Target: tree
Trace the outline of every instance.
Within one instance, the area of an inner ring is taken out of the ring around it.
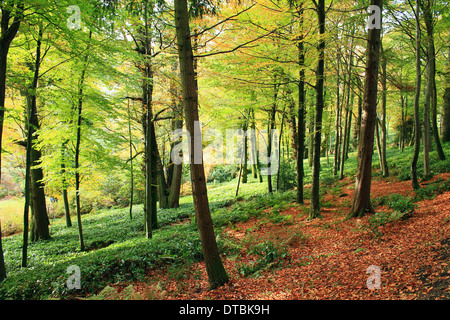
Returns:
[[[440,160],[445,160],[445,156],[440,141],[437,123],[437,104],[436,81],[436,57],[434,35],[434,30],[435,20],[433,15],[434,5],[435,1],[429,0],[425,0],[423,3],[423,14],[427,33],[426,42],[427,63],[426,74],[427,74],[426,81],[426,90],[425,94],[426,98],[425,109],[429,109],[431,106],[431,118],[432,134],[437,152]],[[431,173],[428,167],[427,170],[425,175],[429,175]],[[429,116],[429,110],[427,110],[427,116]],[[429,167],[429,162],[425,165]]]
[[[304,12],[303,3],[299,3],[297,11],[298,12],[299,26],[298,53],[299,76],[298,91],[298,109],[297,142],[297,191],[296,200],[298,204],[303,204],[304,202],[303,182],[304,178],[304,168],[303,164],[304,156],[305,134],[305,116],[306,112],[305,103],[305,52],[303,30]]]
[[[356,175],[356,180],[354,196],[352,206],[349,217],[357,217],[362,216],[367,213],[373,212],[370,201],[372,169],[372,161],[374,141],[374,132],[377,119],[376,114],[378,83],[381,41],[381,15],[380,17],[380,29],[374,28],[369,29],[366,54],[367,58],[365,75],[364,94],[364,100],[358,148],[358,167]],[[382,0],[372,0],[371,5],[379,7],[381,13],[382,5]]]
[[[30,160],[30,176],[25,179],[30,179],[31,197],[30,201],[32,209],[32,225],[31,240],[34,241],[50,239],[49,224],[44,188],[43,177],[43,171],[40,165],[42,153],[37,147],[36,144],[38,137],[37,131],[40,129],[40,123],[38,118],[37,101],[37,91],[39,83],[41,62],[42,64],[41,50],[43,31],[43,26],[38,26],[39,29],[36,44],[36,52],[34,64],[30,65],[30,69],[33,73],[32,83],[26,90],[26,102],[28,118],[28,138],[31,137],[31,141],[27,141],[27,146],[31,143],[31,149],[26,151],[31,151]]]
[[[192,191],[194,200],[194,205],[197,225],[198,225],[204,259],[211,289],[222,285],[228,281],[228,276],[224,267],[218,251],[208,200],[205,175],[202,157],[201,142],[199,146],[194,132],[199,132],[198,95],[195,76],[194,65],[194,61],[189,24],[189,18],[187,4],[187,0],[178,0],[174,1],[176,34],[180,67],[182,92],[187,131],[191,133],[190,150],[190,160]]]
[[[1,163],[2,141],[3,129],[5,110],[6,79],[8,53],[12,42],[17,34],[23,17],[24,7],[23,1],[0,1],[1,16],[0,53],[0,184],[1,182]]]
[[[413,158],[411,164],[411,173],[412,185],[414,189],[418,189],[420,186],[418,182],[417,173],[417,164],[419,155],[420,147],[420,127],[419,104],[420,100],[421,80],[421,40],[420,17],[420,0],[416,0],[416,8],[415,10],[412,8],[415,14],[416,34],[416,80],[415,92],[414,105],[414,149]]]
[[[444,94],[443,117],[442,124],[443,122],[442,137],[442,141],[445,142],[450,142],[450,46],[448,46],[447,49],[447,57],[445,75],[445,89]]]
[[[317,11],[319,27],[319,41],[317,49],[318,49],[319,55],[316,72],[316,83],[315,87],[316,93],[316,104],[314,128],[314,143],[312,176],[311,199],[311,204],[309,216],[310,219],[316,218],[320,213],[320,201],[319,197],[320,177],[321,139],[322,141],[322,121],[324,105],[324,79],[325,47],[325,41],[324,37],[325,33],[325,0],[319,0],[317,2],[313,0]]]

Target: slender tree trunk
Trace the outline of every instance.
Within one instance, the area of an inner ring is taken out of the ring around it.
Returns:
[[[381,129],[381,157],[382,167],[381,169],[384,177],[389,177],[389,171],[387,163],[387,154],[386,156],[387,148],[387,136],[386,115],[387,93],[387,58],[382,46],[381,48],[382,54],[381,60],[382,58],[382,65],[381,63],[382,71],[382,80],[381,78],[382,86],[382,101],[381,108],[382,106],[381,115],[381,119],[380,123]]]
[[[187,0],[175,0],[175,20],[180,66],[184,108],[185,108],[186,128],[191,133],[190,150],[192,189],[197,226],[198,225],[203,254],[210,287],[213,288],[220,286],[227,282],[229,278],[221,260],[216,242],[212,220],[209,206],[204,168],[202,159],[201,140],[198,142],[194,132],[200,133],[198,107],[198,93],[196,89],[196,83],[194,67],[194,62],[189,25],[189,19],[187,5]]]
[[[319,58],[316,73],[316,109],[314,133],[314,144],[313,161],[312,176],[311,199],[311,204],[309,216],[309,220],[318,217],[320,213],[320,199],[319,195],[320,177],[320,164],[321,150],[322,128],[322,121],[324,105],[324,80],[325,46],[324,34],[325,34],[325,0],[318,0],[318,4],[316,8],[319,22],[319,42],[318,46]]]
[[[303,3],[300,3],[298,12],[299,14],[299,28],[300,38],[298,42],[298,61],[300,72],[299,70],[298,99],[298,108],[297,141],[297,188],[296,201],[299,205],[304,203],[304,191],[303,187],[304,183],[304,160],[305,138],[305,73],[305,54],[303,30],[304,12]]]
[[[431,83],[432,79],[431,69],[430,65],[435,62],[432,57],[428,57],[428,61],[426,69],[426,80],[425,97],[425,101],[423,111],[423,132],[422,136],[423,140],[423,151],[424,173],[423,172],[424,177],[431,177],[430,158],[429,154],[431,150],[431,141],[430,118],[430,112],[432,91],[432,87]],[[425,6],[425,10],[423,10],[423,15],[426,23],[429,19],[430,12],[427,10],[427,6]],[[429,45],[429,34],[427,40],[427,54],[430,54]],[[430,3],[430,0],[425,0],[422,4],[426,3]]]
[[[61,171],[62,187],[62,191],[64,206],[65,212],[66,226],[71,228],[72,224],[70,214],[70,209],[67,189],[68,187],[66,179],[66,149],[66,145],[68,141],[66,141],[62,144],[61,149]]]
[[[358,148],[358,166],[353,203],[349,217],[361,216],[369,212],[373,212],[370,201],[372,170],[372,162],[374,138],[374,131],[377,119],[376,118],[377,95],[381,40],[380,38],[381,30],[375,28],[368,31],[367,51],[367,59],[364,92],[364,101],[361,126],[360,138]],[[372,0],[370,5],[375,5],[382,9],[382,0]]]
[[[272,107],[269,114],[268,125],[268,140],[267,138],[268,143],[267,148],[268,152],[268,156],[270,160],[267,165],[268,173],[267,177],[268,181],[268,192],[271,193],[273,192],[272,179],[272,166],[271,162],[273,161],[272,155],[272,151],[273,131],[275,129],[276,113],[278,97],[279,85],[277,82],[277,75],[275,70],[274,83],[274,87]]]
[[[435,78],[436,74],[436,57],[434,41],[434,23],[432,7],[434,1],[426,0],[424,8],[424,17],[427,34],[427,56],[428,60],[427,67],[427,75],[426,102],[425,106],[431,107],[432,116],[431,117],[432,133],[438,155],[440,160],[445,160],[445,155],[442,148],[439,137],[439,133],[437,123],[437,103],[436,82]],[[431,174],[430,170],[428,174]]]
[[[27,108],[26,126],[27,130],[26,156],[26,160],[25,164],[26,168],[25,177],[25,201],[23,219],[23,236],[22,259],[22,267],[27,267],[28,236],[29,232],[29,215],[31,195],[30,196],[31,190],[30,180],[31,174],[31,165],[32,141],[33,129],[31,125],[31,116],[32,118],[31,108]],[[1,238],[1,232],[0,235]]]
[[[420,186],[418,181],[417,172],[417,164],[419,155],[420,147],[420,126],[419,105],[420,101],[421,81],[421,56],[420,52],[421,48],[420,13],[420,0],[416,0],[416,8],[415,12],[416,16],[416,83],[414,105],[414,149],[413,158],[411,164],[411,171],[412,185],[414,189],[418,189]]]
[[[334,158],[334,175],[335,177],[340,169],[340,153],[341,131],[341,117],[340,94],[340,51],[338,48],[337,59],[337,72],[336,95],[336,119],[335,128],[336,132],[335,135]]]
[[[128,100],[127,110],[128,122],[129,145],[130,169],[130,197],[129,216],[131,221],[133,218],[133,210],[134,188],[134,176],[133,155],[133,144],[132,137],[131,120],[131,116],[130,101]]]
[[[83,232],[81,214],[81,203],[80,199],[81,195],[80,184],[80,164],[81,134],[83,103],[84,95],[83,97],[83,92],[86,73],[88,66],[89,56],[90,55],[86,54],[83,63],[84,63],[79,82],[78,87],[77,121],[76,141],[75,154],[75,182],[76,206],[77,222],[79,237],[80,251],[85,251],[85,248]],[[92,34],[92,30],[89,35],[89,41],[91,40]],[[90,43],[88,47],[89,50]]]
[[[442,140],[445,144],[445,142],[450,142],[450,45],[447,48],[447,58],[445,74],[445,89],[443,99],[444,100],[443,105],[443,109],[442,132]]]

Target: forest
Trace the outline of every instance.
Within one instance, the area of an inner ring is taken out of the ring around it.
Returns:
[[[449,2],[437,0],[342,0],[0,0],[0,300],[450,300],[450,31]]]

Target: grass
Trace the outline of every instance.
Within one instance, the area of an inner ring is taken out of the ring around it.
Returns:
[[[19,232],[22,232],[23,228],[23,221],[24,199],[11,199],[7,200],[0,200],[0,218],[2,225],[2,235],[6,236],[12,234]]]
[[[0,287],[0,299],[44,299],[52,297],[67,298],[74,294],[82,296],[88,293],[97,293],[109,283],[117,283],[143,279],[146,271],[152,268],[166,267],[170,270],[180,270],[193,262],[202,261],[202,251],[194,216],[192,196],[187,196],[180,199],[180,208],[159,210],[158,215],[159,229],[154,231],[152,240],[145,239],[143,227],[143,205],[134,205],[133,220],[129,219],[128,208],[97,210],[82,217],[85,245],[93,250],[79,252],[77,224],[70,228],[65,227],[65,219],[53,219],[49,228],[53,240],[29,243],[28,268],[20,268],[21,260],[22,238],[20,234],[2,239],[8,277]],[[276,224],[290,223],[289,216],[281,216],[279,212],[295,203],[295,191],[278,192],[268,195],[266,176],[264,183],[259,183],[249,175],[249,183],[240,185],[239,198],[235,197],[237,179],[228,182],[208,185],[208,193],[214,226],[218,235],[218,245],[222,253],[233,255],[240,246],[231,242],[221,232],[224,227],[258,216],[264,221]],[[259,262],[254,265],[242,266],[242,272],[247,275],[254,274],[267,267],[271,267],[284,258],[283,251],[266,243],[252,248]],[[388,158],[392,176],[406,174],[409,169],[409,155],[411,150],[405,149],[403,154],[396,150],[389,150]],[[20,201],[0,202],[2,221],[8,219],[20,221],[23,206]],[[80,267],[82,290],[74,292],[67,289],[66,282],[69,276],[66,269],[73,265]],[[323,191],[338,180],[333,176],[332,157],[329,162],[323,157],[321,177]],[[436,154],[432,153],[432,173],[449,172],[449,160],[436,162]],[[351,154],[344,171],[346,176],[353,176],[356,170],[356,158]],[[429,189],[419,196],[423,198],[431,197],[429,193],[442,192],[442,187],[430,183]],[[305,185],[310,182],[311,171],[305,160]],[[396,198],[398,206],[409,208],[409,201]],[[385,223],[385,216],[378,216],[373,226]],[[450,144],[445,144],[446,155],[450,155]],[[94,248],[99,244],[107,244],[104,248]],[[376,153],[374,159],[374,167],[378,166]],[[306,189],[306,199],[310,190]]]

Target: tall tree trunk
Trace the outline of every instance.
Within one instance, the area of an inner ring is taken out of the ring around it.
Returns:
[[[374,28],[368,31],[366,72],[365,76],[364,97],[364,102],[362,116],[360,137],[358,147],[358,168],[356,176],[356,181],[353,202],[349,217],[361,216],[368,212],[374,211],[371,206],[370,199],[372,171],[372,162],[374,139],[374,131],[377,119],[376,118],[377,95],[381,40],[380,38],[381,30]],[[382,10],[382,0],[372,0],[371,5],[377,6]]]
[[[131,221],[133,218],[133,211],[134,189],[134,176],[133,155],[133,143],[132,138],[131,119],[131,115],[130,102],[128,99],[127,111],[128,123],[129,145],[130,168],[130,197],[129,216]]]
[[[411,164],[411,171],[412,185],[414,189],[418,189],[420,186],[418,182],[417,173],[417,164],[419,155],[420,147],[420,126],[419,105],[420,101],[421,81],[421,40],[420,17],[420,0],[416,0],[415,18],[416,22],[416,83],[414,105],[414,149],[413,158]]]
[[[316,91],[316,108],[314,132],[314,145],[313,160],[312,177],[311,200],[311,204],[309,216],[309,219],[317,218],[320,213],[320,199],[319,195],[320,177],[320,164],[321,150],[322,128],[322,121],[324,105],[324,80],[325,46],[325,41],[324,37],[325,33],[325,0],[318,0],[316,9],[317,11],[319,23],[319,42],[318,46],[319,58],[316,73],[316,83],[315,87]]]
[[[89,54],[86,54],[84,58],[83,64],[83,68],[81,73],[78,85],[78,92],[77,115],[77,122],[75,156],[75,184],[76,206],[77,222],[79,237],[80,251],[85,251],[85,248],[83,232],[81,214],[81,203],[80,199],[81,195],[80,184],[80,164],[81,134],[83,103],[84,98],[83,93],[85,79],[88,66]],[[92,31],[90,31],[89,36],[89,42],[92,36]],[[88,50],[90,46],[88,43]]]
[[[447,48],[447,58],[445,74],[445,89],[443,99],[444,100],[443,105],[443,109],[442,132],[442,142],[450,142],[450,44]]]
[[[31,126],[31,119],[32,115],[31,112],[31,108],[27,108],[26,124],[25,126],[27,129],[26,158],[25,167],[26,165],[25,180],[25,193],[24,191],[25,200],[23,220],[23,236],[22,259],[22,267],[27,267],[28,238],[29,230],[29,215],[31,195],[30,196],[31,190],[30,182],[31,172],[31,163],[32,143],[33,129]],[[1,238],[1,232],[0,235]]]
[[[43,172],[41,167],[39,167],[41,160],[41,151],[35,148],[35,145],[38,138],[36,132],[40,126],[37,111],[37,100],[36,93],[38,86],[41,58],[41,49],[42,29],[40,27],[37,42],[35,63],[32,69],[34,73],[32,84],[27,93],[27,106],[29,109],[27,113],[30,115],[29,122],[29,128],[31,131],[31,164],[30,177],[32,220],[31,240],[34,241],[50,239],[49,227],[49,222],[46,203],[43,180]]]
[[[298,43],[298,61],[300,72],[299,70],[298,99],[298,114],[297,137],[297,188],[296,201],[299,205],[304,203],[304,192],[303,188],[304,180],[304,159],[305,137],[305,72],[305,54],[303,30],[304,12],[303,3],[300,3],[298,11],[299,17],[299,31],[300,37]]]
[[[16,4],[12,5],[7,8],[3,7],[3,2],[0,3],[0,6],[2,13],[0,24],[1,29],[0,40],[0,184],[2,176],[1,174],[2,162],[1,160],[2,148],[3,128],[5,111],[6,84],[7,62],[8,52],[12,41],[16,36],[20,26],[24,5],[22,1],[21,1]],[[1,220],[0,222],[0,282],[6,279],[7,275],[4,260],[3,250],[1,238]],[[14,10],[15,17],[10,26],[11,15]]]
[[[267,177],[268,183],[268,192],[271,193],[273,192],[272,179],[272,164],[271,164],[273,160],[272,155],[273,135],[273,131],[275,128],[276,112],[278,96],[278,92],[279,86],[276,79],[277,78],[275,74],[274,85],[274,91],[273,98],[272,107],[269,114],[268,125],[267,151],[269,159],[270,159],[267,165],[268,173]]]
[[[428,106],[431,106],[432,115],[431,116],[432,133],[438,155],[440,160],[445,160],[445,155],[442,148],[439,137],[439,133],[437,123],[437,104],[436,81],[435,77],[436,75],[436,57],[434,41],[434,27],[433,10],[432,6],[435,1],[429,0],[425,1],[426,5],[424,7],[424,16],[425,24],[427,32],[427,56],[428,60],[427,67],[427,84],[426,93],[427,95],[426,100],[430,99]]]
[[[336,116],[335,131],[336,129],[335,135],[334,158],[334,175],[335,177],[340,169],[340,151],[341,145],[340,147],[341,137],[341,116],[340,93],[340,51],[338,48],[337,59],[337,69],[336,98]]]
[[[428,57],[428,61],[426,69],[426,78],[425,99],[423,111],[423,132],[422,136],[423,140],[423,158],[424,170],[423,174],[425,178],[431,176],[430,158],[429,154],[431,150],[431,141],[430,118],[430,112],[432,91],[432,87],[431,83],[432,79],[431,69],[430,65],[434,63],[434,59],[432,63],[432,57]],[[423,14],[425,22],[426,22],[430,19],[429,16],[431,13],[427,9],[428,5],[425,5],[425,10],[423,10]],[[429,49],[429,34],[427,40],[427,54],[430,54]],[[424,0],[422,4],[426,3],[430,3],[430,0]]]
[[[386,115],[387,93],[387,59],[386,54],[381,46],[382,58],[381,56],[382,78],[381,80],[382,84],[382,105],[380,127],[381,125],[381,157],[382,167],[381,169],[384,177],[389,177],[389,171],[387,163],[387,154],[386,156],[387,148],[387,134]]]
[[[153,103],[153,77],[154,75],[152,63],[152,58],[151,37],[150,33],[151,27],[149,21],[149,4],[146,0],[144,11],[144,26],[142,43],[142,47],[137,49],[143,57],[144,63],[142,70],[143,74],[143,98],[142,102],[144,113],[143,122],[145,141],[145,175],[146,179],[145,186],[144,214],[145,218],[145,232],[147,240],[152,238],[152,229],[157,227],[157,175],[158,171],[155,151],[152,147],[156,145],[154,130],[152,105]]]
[[[23,1],[19,1],[15,4],[9,3],[7,8],[3,1],[0,4],[1,11],[0,32],[1,30],[0,37],[0,184],[1,182],[1,173],[2,163],[1,159],[2,149],[3,128],[5,111],[6,84],[7,64],[7,59],[9,50],[11,43],[16,36],[20,26],[24,9],[24,5]],[[10,20],[14,17],[14,18],[10,25]]]
[[[191,133],[190,150],[191,150],[190,159],[192,190],[197,225],[198,225],[203,254],[210,287],[213,288],[220,286],[227,282],[229,278],[220,257],[217,245],[209,206],[201,145],[201,140],[197,142],[196,132],[201,135],[200,130],[198,108],[198,93],[196,89],[196,83],[194,67],[194,60],[191,41],[189,25],[189,19],[187,5],[187,0],[174,0],[176,32],[180,65],[182,89],[187,131]]]

